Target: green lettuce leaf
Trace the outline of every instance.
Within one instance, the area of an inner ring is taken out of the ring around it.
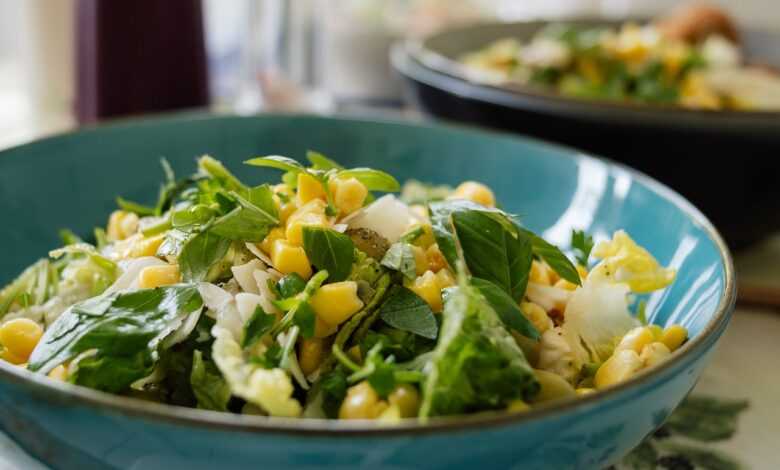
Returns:
[[[220,411],[227,411],[227,405],[231,397],[231,391],[229,386],[216,366],[212,361],[203,359],[202,351],[196,350],[193,353],[193,360],[190,381],[193,392],[197,400],[197,407],[201,409]]]

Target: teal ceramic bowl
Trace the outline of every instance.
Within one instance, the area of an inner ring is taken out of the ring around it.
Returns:
[[[413,422],[386,429],[358,423],[288,420],[224,414],[145,403],[52,381],[4,363],[0,364],[0,425],[26,449],[55,468],[71,469],[130,468],[148,470],[163,468],[342,468],[362,466],[377,469],[426,468],[450,470],[480,468],[576,469],[602,468],[617,461],[662,422],[693,387],[728,322],[735,298],[734,275],[730,256],[720,236],[700,212],[668,188],[626,168],[534,140],[458,128],[298,116],[172,118],[123,123],[60,136],[0,152],[0,246],[4,247],[0,269],[0,282],[5,283],[23,267],[57,244],[56,229],[67,226],[84,235],[104,222],[118,194],[142,201],[155,194],[160,176],[158,161],[164,155],[180,173],[191,171],[195,157],[207,152],[221,159],[247,181],[260,181],[272,175],[240,164],[247,157],[262,154],[283,154],[301,158],[307,149],[317,149],[349,166],[368,165],[390,171],[402,179],[412,177],[439,183],[454,183],[468,178],[488,182],[509,211],[523,215],[524,224],[565,245],[572,227],[586,229],[601,238],[622,227],[680,275],[672,287],[649,298],[648,311],[656,324],[681,323],[689,329],[692,337],[668,362],[617,387],[574,401],[544,406],[524,414],[488,414],[436,421],[424,426]]]

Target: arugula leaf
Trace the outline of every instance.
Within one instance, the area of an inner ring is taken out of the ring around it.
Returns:
[[[306,155],[308,160],[312,163],[314,169],[319,170],[326,171],[334,169],[337,170],[344,170],[344,167],[320,153],[315,151],[309,150]]]
[[[168,256],[178,257],[182,251],[183,247],[191,237],[186,232],[176,229],[172,229],[167,232],[163,241],[157,251],[156,255],[161,257]]]
[[[132,382],[149,374],[158,358],[157,348],[160,341],[167,335],[169,326],[177,319],[182,318],[203,306],[196,285],[175,285],[157,288],[114,293],[108,296],[96,297],[74,305],[63,313],[45,332],[30,358],[28,369],[34,372],[47,373],[57,366],[88,350],[95,350],[95,354],[83,360],[75,375],[76,383],[103,390],[116,392],[126,389]]]
[[[207,276],[211,267],[222,259],[226,254],[231,244],[230,240],[219,236],[209,231],[205,231],[194,235],[189,238],[182,244],[178,259],[182,277],[185,282],[198,282],[204,280]]]
[[[351,272],[354,259],[354,244],[348,236],[331,229],[312,226],[303,226],[303,245],[305,253],[312,264],[318,269],[328,271],[331,283],[346,280]]]
[[[215,234],[231,240],[236,240],[250,242],[261,242],[267,235],[271,228],[279,224],[278,212],[272,198],[272,191],[268,185],[263,185],[252,189],[249,193],[252,202],[235,193],[230,194],[235,198],[237,205],[232,211],[216,220],[209,230]]]
[[[542,259],[562,278],[576,285],[581,285],[580,276],[572,262],[556,247],[532,232],[526,229],[520,229],[522,233],[529,237],[531,241],[533,253]]]
[[[484,212],[471,210],[469,211],[459,211],[452,214],[453,225],[466,263],[472,275],[488,280],[499,286],[514,299],[520,299],[524,295],[532,262],[531,243],[527,236],[511,233],[493,217]]]
[[[193,354],[192,368],[190,379],[192,390],[197,400],[197,407],[201,409],[220,411],[227,411],[227,405],[231,397],[231,389],[214,363],[209,360],[204,360],[201,351],[195,350]]]
[[[249,165],[263,167],[268,167],[294,173],[305,172],[305,168],[297,161],[288,157],[274,155],[272,156],[258,157],[247,160],[244,163]]]
[[[116,202],[119,208],[127,212],[137,213],[140,216],[148,216],[155,215],[156,211],[154,207],[148,206],[143,205],[132,201],[130,201],[118,196],[116,198]]]
[[[575,253],[575,257],[578,263],[583,267],[587,267],[590,254],[594,246],[594,241],[592,236],[588,235],[582,230],[572,230],[571,241],[571,246]]]
[[[510,401],[516,399],[529,399],[538,393],[540,386],[531,368],[514,339],[507,331],[496,313],[477,290],[461,281],[461,285],[449,295],[443,311],[444,318],[437,345],[432,354],[429,373],[423,388],[423,398],[420,414],[422,421],[432,416],[453,415],[484,410],[505,408]]]
[[[163,401],[173,405],[192,407],[197,406],[198,400],[193,391],[191,378],[192,372],[194,351],[199,351],[205,361],[211,361],[211,353],[214,339],[211,335],[211,330],[215,324],[215,320],[205,315],[200,315],[195,328],[183,342],[174,345],[168,349],[160,350],[160,358],[157,367],[163,372],[164,378],[159,384],[159,392]]]
[[[402,286],[396,285],[391,290],[388,298],[381,307],[379,311],[379,317],[389,325],[400,330],[407,331],[428,339],[436,339],[438,332],[438,325],[430,306],[421,298],[410,290]]]
[[[181,231],[191,232],[207,225],[213,219],[216,214],[213,209],[204,204],[195,204],[172,212],[170,219],[170,226]]]
[[[303,291],[306,285],[306,283],[301,276],[296,273],[291,273],[282,277],[278,282],[278,289],[280,296],[280,298],[285,299],[293,297]]]
[[[477,289],[494,310],[507,328],[514,330],[526,337],[536,340],[540,340],[540,335],[538,331],[522,312],[515,300],[506,293],[503,289],[489,281],[480,278],[472,277],[470,281],[471,285]]]
[[[381,265],[393,270],[400,272],[405,277],[413,281],[416,277],[416,261],[413,247],[409,243],[397,242],[390,247],[381,261]]]
[[[198,159],[198,169],[204,174],[212,178],[218,183],[220,187],[230,191],[234,191],[244,195],[248,189],[243,183],[228,170],[224,166],[221,162],[207,155],[205,155]]]
[[[345,179],[350,178],[355,178],[366,186],[369,191],[396,192],[400,190],[400,185],[394,177],[382,171],[369,168],[353,168],[355,169],[342,170],[337,173],[336,177]]]
[[[246,324],[244,328],[244,332],[241,346],[244,348],[252,346],[271,330],[275,322],[276,318],[274,315],[268,314],[258,305],[255,310],[252,316]]]

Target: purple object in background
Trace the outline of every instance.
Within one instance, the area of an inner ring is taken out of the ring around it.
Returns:
[[[122,1],[77,0],[77,116],[80,123],[94,122],[103,118],[206,106],[209,100],[206,57],[204,40],[201,0],[144,0]]]

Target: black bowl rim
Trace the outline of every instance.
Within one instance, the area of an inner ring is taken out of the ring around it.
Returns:
[[[641,125],[652,124],[663,126],[681,124],[689,127],[722,129],[727,132],[735,126],[739,126],[741,131],[750,126],[757,126],[776,131],[780,128],[780,111],[748,111],[691,109],[682,107],[569,97],[557,93],[520,85],[479,83],[468,78],[463,65],[426,46],[429,41],[443,34],[463,33],[482,28],[537,25],[541,26],[552,23],[548,21],[519,21],[515,22],[493,22],[473,24],[444,30],[424,38],[410,38],[395,45],[393,53],[394,64],[400,72],[418,79],[420,75],[399,60],[400,49],[404,51],[408,60],[412,60],[419,66],[435,74],[422,81],[430,85],[461,96],[520,109],[530,109],[573,117],[596,117],[605,121],[625,123],[627,119]],[[614,25],[616,21],[588,18],[575,18],[566,22],[578,23]]]
[[[614,398],[626,399],[629,391],[638,391],[640,386],[668,373],[705,353],[711,342],[716,342],[729,320],[736,298],[736,286],[733,262],[729,249],[716,229],[702,213],[675,191],[640,172],[607,159],[599,159],[571,148],[526,136],[520,137],[507,133],[481,130],[462,126],[427,124],[386,119],[362,119],[297,114],[274,113],[251,116],[213,115],[176,115],[169,117],[129,119],[56,135],[4,150],[0,154],[44,141],[53,141],[70,135],[95,133],[105,129],[120,129],[199,120],[214,121],[234,119],[240,120],[311,119],[336,121],[345,124],[369,123],[402,127],[420,127],[432,130],[450,130],[480,136],[527,141],[556,149],[551,158],[582,160],[598,160],[628,173],[635,179],[676,206],[705,231],[718,249],[725,274],[724,292],[712,317],[699,335],[686,342],[672,357],[657,367],[647,370],[616,386],[576,399],[554,402],[533,408],[527,412],[514,414],[501,411],[454,417],[432,419],[425,424],[411,418],[390,426],[383,426],[371,421],[351,421],[251,416],[200,410],[155,403],[120,396],[50,379],[0,360],[0,380],[24,386],[47,401],[70,406],[86,406],[98,411],[167,424],[235,432],[282,435],[333,437],[344,436],[368,438],[468,431],[533,422],[568,412],[586,409],[603,400]]]

